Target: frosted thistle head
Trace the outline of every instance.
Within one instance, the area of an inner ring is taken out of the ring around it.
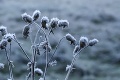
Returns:
[[[39,76],[43,75],[43,71],[39,68],[35,68],[35,74],[37,74]]]
[[[3,36],[7,34],[7,28],[4,26],[0,26],[0,30],[2,35]]]
[[[79,51],[80,49],[79,45],[76,45],[73,51],[73,55]]]
[[[4,69],[4,64],[2,63],[0,63],[0,70],[3,69]]]
[[[59,20],[58,22],[58,26],[64,28],[65,28],[69,26],[69,22],[66,20]]]
[[[9,33],[5,35],[4,34],[3,39],[5,39],[9,42],[13,41],[11,40],[14,39],[15,34],[14,34]]]
[[[24,38],[26,39],[29,35],[30,27],[27,25],[25,25],[25,26],[22,33]]]
[[[41,22],[42,28],[47,29],[47,24],[49,21],[48,17],[44,16],[43,16],[41,20]]]
[[[93,46],[99,42],[97,39],[93,39],[89,41],[89,46]]]
[[[22,19],[27,23],[32,23],[33,19],[31,16],[26,13],[22,14]]]
[[[2,39],[0,43],[0,49],[5,49],[7,46],[7,40],[6,39]]]
[[[41,13],[39,10],[36,10],[33,12],[32,19],[33,17],[33,21],[35,21],[40,17]]]
[[[86,37],[80,37],[79,44],[81,49],[82,48],[83,48],[88,45],[88,38]]]
[[[58,24],[59,19],[57,18],[52,18],[50,22],[50,26],[51,28],[55,28],[59,25]]]
[[[65,36],[68,41],[70,41],[71,44],[75,45],[76,44],[76,40],[72,35],[68,33],[69,34],[65,34],[67,35]]]

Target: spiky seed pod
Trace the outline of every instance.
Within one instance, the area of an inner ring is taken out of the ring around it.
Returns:
[[[65,28],[69,26],[69,22],[66,20],[59,20],[58,22],[58,26],[64,28]]]
[[[26,39],[29,35],[30,27],[27,25],[25,25],[25,26],[22,33],[23,33],[23,37]]]
[[[0,70],[3,69],[4,69],[4,64],[2,63],[0,63]]]
[[[35,10],[32,16],[33,20],[34,21],[35,21],[40,17],[41,13],[39,10]]]
[[[77,53],[80,49],[79,45],[76,45],[73,51],[73,54]]]
[[[32,23],[33,20],[31,16],[26,13],[22,14],[22,19],[27,23]]]
[[[59,19],[57,18],[52,18],[50,22],[50,27],[53,29],[57,27],[58,25],[58,23]]]
[[[5,35],[4,34],[3,39],[5,39],[9,42],[13,41],[11,40],[14,39],[15,34],[14,34],[9,33]]]
[[[76,40],[72,35],[68,33],[69,34],[65,34],[67,35],[65,36],[68,41],[70,41],[71,44],[75,45],[76,44]]]
[[[86,37],[80,37],[79,44],[81,49],[82,48],[83,48],[88,45],[88,38]]]
[[[93,46],[99,42],[97,39],[93,39],[89,41],[89,46]]]
[[[40,78],[39,80],[44,80],[44,78]]]
[[[47,29],[48,28],[47,24],[49,21],[48,17],[44,16],[43,16],[41,20],[41,22],[42,28]]]
[[[35,74],[37,74],[39,76],[43,75],[43,71],[41,69],[37,68],[35,68],[35,72],[34,70]]]
[[[0,30],[2,35],[3,36],[7,34],[7,28],[3,26],[0,26]]]
[[[6,39],[2,39],[0,43],[0,49],[5,49],[7,46],[7,40]]]

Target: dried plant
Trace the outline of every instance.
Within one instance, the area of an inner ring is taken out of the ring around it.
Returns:
[[[25,39],[29,38],[31,42],[32,53],[31,57],[27,54],[21,45],[21,44],[17,39],[15,34],[12,34],[7,32],[7,28],[3,26],[0,27],[0,31],[2,35],[2,40],[0,42],[0,49],[5,51],[7,60],[8,61],[9,71],[10,72],[8,80],[14,80],[13,71],[14,66],[13,64],[13,60],[12,62],[10,57],[11,52],[11,48],[12,44],[13,41],[17,43],[20,48],[23,52],[23,53],[29,61],[27,65],[28,69],[27,69],[29,72],[27,76],[26,75],[26,80],[29,80],[31,77],[31,80],[35,80],[35,75],[38,74],[36,75],[40,76],[39,80],[46,80],[46,78],[47,70],[49,66],[53,66],[57,64],[57,63],[56,59],[55,61],[52,60],[62,40],[65,39],[70,42],[70,44],[74,46],[75,47],[73,51],[73,58],[71,64],[66,67],[67,74],[65,78],[65,80],[68,80],[68,78],[72,70],[74,69],[73,66],[81,51],[88,47],[89,46],[94,46],[99,41],[96,39],[88,40],[88,38],[86,37],[80,37],[80,39],[77,45],[77,40],[70,34],[69,33],[64,36],[59,41],[57,45],[54,50],[54,52],[49,41],[50,36],[51,32],[54,36],[54,29],[59,28],[65,28],[69,27],[69,22],[66,20],[61,20],[57,18],[52,18],[50,21],[48,17],[44,16],[42,18],[41,16],[41,12],[39,10],[35,10],[32,16],[26,13],[22,14],[22,18],[23,20],[26,24],[24,28],[23,29],[23,33],[22,31],[23,36]],[[41,69],[36,67],[37,61],[36,57],[42,53],[40,50],[40,49],[44,50],[45,55],[46,63],[44,71]],[[32,27],[31,23],[32,25],[33,23],[34,27],[36,26],[37,31],[34,38],[33,38],[31,34],[32,34]],[[49,60],[48,58],[48,52],[49,54],[52,50],[53,52],[53,53]],[[0,69],[2,69],[4,68],[4,64],[2,63],[0,63]],[[41,19],[40,23],[39,25],[36,21],[41,17]],[[42,36],[42,41],[36,41]],[[42,32],[43,34],[44,35],[39,35],[39,32]],[[9,49],[6,48],[8,47]]]

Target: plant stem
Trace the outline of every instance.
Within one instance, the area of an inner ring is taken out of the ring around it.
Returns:
[[[46,75],[48,64],[47,65],[48,61],[48,45],[46,45],[46,64],[44,72],[43,79],[46,80]]]
[[[31,70],[31,80],[34,80],[34,70],[35,66],[33,65],[35,65],[34,58],[35,50],[33,46],[32,48],[33,52],[32,53],[32,57]]]
[[[32,61],[31,60],[25,51],[22,47],[21,45],[16,38],[14,40],[18,45],[20,47],[24,54],[31,63]]]
[[[49,60],[47,65],[49,65],[49,64],[53,58],[61,42],[65,37],[61,38],[56,47],[50,59],[51,60]]]
[[[73,68],[74,63],[76,59],[82,50],[83,50],[88,47],[88,45],[85,47],[80,49],[80,51],[76,53],[73,57],[72,61],[70,65],[70,69],[69,69],[65,78],[65,80],[68,80],[68,78]]]
[[[13,75],[12,69],[13,65],[12,62],[11,62],[7,51],[5,47],[5,50],[6,56],[8,63],[10,75],[10,79],[14,80]]]

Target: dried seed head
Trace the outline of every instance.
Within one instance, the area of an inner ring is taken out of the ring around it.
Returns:
[[[31,16],[26,13],[22,14],[22,19],[27,23],[32,23],[33,20]]]
[[[73,54],[77,53],[80,49],[81,48],[77,45],[76,45],[73,51]]]
[[[40,17],[41,12],[39,10],[35,10],[32,16],[34,22],[35,21]]]
[[[52,18],[50,22],[50,26],[51,28],[55,28],[59,25],[58,24],[59,19],[57,18]]]
[[[0,43],[0,49],[5,49],[7,46],[7,40],[6,39],[2,39]]]
[[[23,30],[23,37],[26,39],[29,35],[29,33],[30,27],[27,25],[26,24]]]
[[[89,46],[93,46],[99,42],[97,39],[93,39],[89,41]]]
[[[3,69],[4,69],[4,64],[2,63],[0,63],[0,70]]]
[[[40,78],[39,80],[44,80],[44,78]]]
[[[49,21],[48,17],[44,16],[43,16],[41,20],[41,22],[42,28],[43,28],[47,29],[47,24]]]
[[[69,26],[69,22],[66,20],[59,20],[58,22],[58,26],[64,28],[65,28]]]
[[[76,44],[76,40],[72,35],[68,33],[67,35],[66,33],[66,39],[71,42],[71,44],[75,45]]]
[[[2,35],[3,36],[7,34],[7,28],[3,26],[0,26],[0,30]]]
[[[85,48],[83,47],[87,46],[88,42],[88,38],[86,37],[80,37],[79,43],[80,47],[81,48]]]
[[[14,39],[15,34],[11,34],[9,33],[5,35],[4,34],[3,39],[5,39],[9,42],[13,41],[11,40]]]
[[[40,76],[43,75],[43,71],[41,69],[37,68],[35,68],[35,73]]]

